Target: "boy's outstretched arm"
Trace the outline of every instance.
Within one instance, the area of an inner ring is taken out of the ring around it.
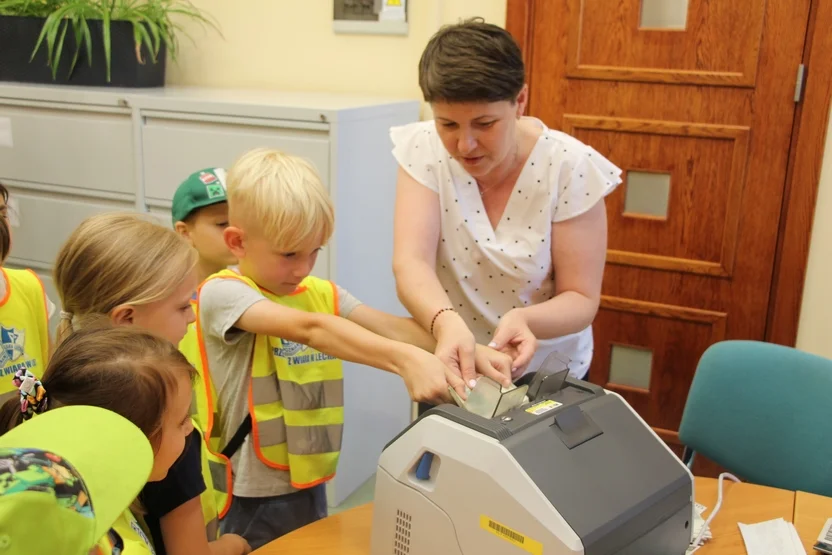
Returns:
[[[265,299],[250,306],[233,326],[247,332],[278,337],[303,344],[340,359],[370,366],[396,374],[402,377],[413,400],[434,403],[451,400],[447,388],[449,384],[464,394],[463,382],[434,355],[413,345],[392,340],[372,332],[344,318],[328,314],[313,313],[292,309]]]
[[[362,304],[351,311],[347,317],[351,321],[366,329],[389,339],[405,343],[409,343],[429,352],[433,353],[436,347],[436,341],[415,319],[392,315]],[[475,356],[476,369],[478,373],[491,378],[505,386],[511,385],[511,368],[512,360],[510,356],[482,345],[477,345]]]

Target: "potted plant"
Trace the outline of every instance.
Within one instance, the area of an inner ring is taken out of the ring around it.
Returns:
[[[167,54],[175,61],[183,21],[194,20],[218,30],[216,23],[187,0],[0,0],[0,81],[8,81],[98,86],[137,87],[155,87],[164,85]]]

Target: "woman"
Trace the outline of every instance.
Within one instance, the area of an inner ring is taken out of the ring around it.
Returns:
[[[435,119],[392,129],[393,153],[399,164],[395,218],[394,269],[399,297],[408,310],[437,340],[436,355],[460,372],[467,383],[474,378],[473,355],[476,342],[490,344],[513,355],[512,378],[537,369],[549,353],[558,353],[575,378],[586,376],[593,350],[591,324],[598,309],[605,258],[607,226],[604,199],[621,181],[621,170],[590,147],[561,132],[548,129],[540,120],[523,116],[528,99],[523,60],[518,45],[505,30],[477,19],[442,28],[429,42],[419,63],[419,82],[425,99],[431,106]]]

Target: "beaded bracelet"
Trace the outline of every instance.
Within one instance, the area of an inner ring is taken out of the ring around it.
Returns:
[[[434,316],[431,322],[430,329],[430,335],[433,336],[434,329],[435,323],[438,317],[443,313],[447,311],[453,311],[455,310],[451,307],[447,307],[439,310]]]

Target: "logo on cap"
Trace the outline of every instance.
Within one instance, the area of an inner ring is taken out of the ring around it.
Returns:
[[[200,181],[202,181],[205,185],[209,185],[219,180],[213,173],[207,172],[201,172],[199,176]]]

